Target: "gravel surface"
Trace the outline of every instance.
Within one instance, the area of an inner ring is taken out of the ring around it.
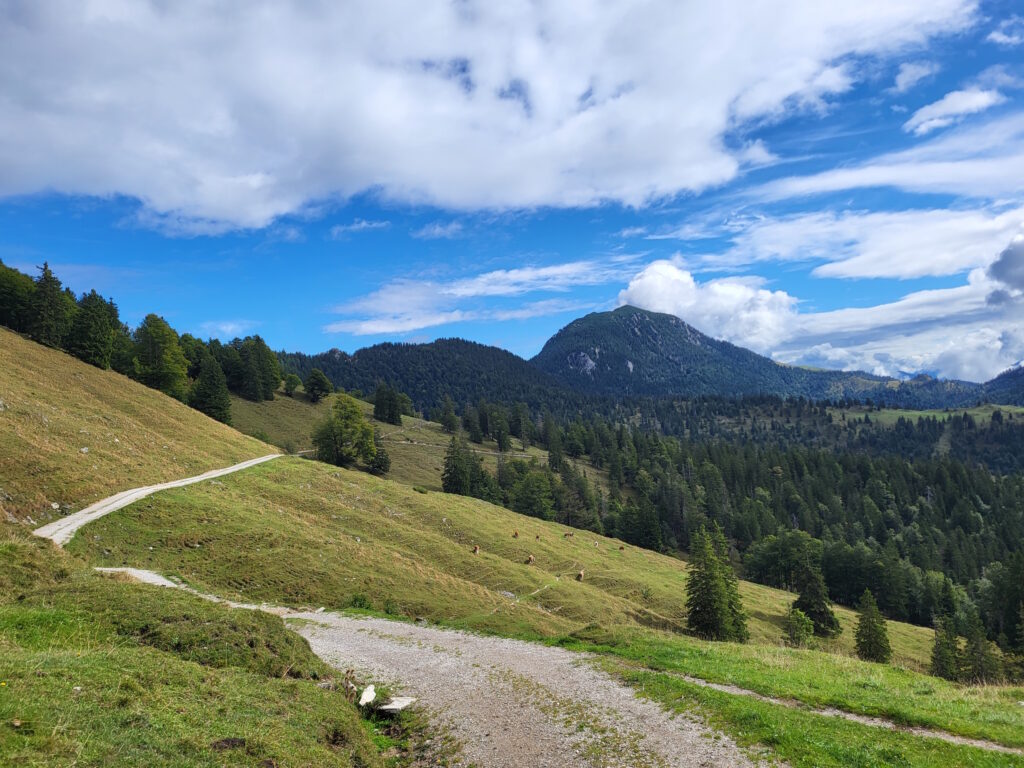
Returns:
[[[744,766],[753,764],[734,744],[697,721],[681,716],[672,717],[652,702],[637,698],[634,691],[593,667],[582,654],[531,643],[370,618],[357,618],[328,613],[289,613],[292,627],[308,639],[315,653],[335,667],[355,669],[373,679],[388,683],[396,693],[411,695],[459,741],[466,764],[491,767],[570,768],[596,766],[620,766],[630,768],[700,766]]]

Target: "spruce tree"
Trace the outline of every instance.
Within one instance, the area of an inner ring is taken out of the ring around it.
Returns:
[[[999,682],[1003,676],[1002,661],[998,651],[994,644],[987,639],[984,626],[979,616],[975,613],[970,617],[963,660],[962,671],[965,681],[977,684]]]
[[[714,640],[731,640],[743,642],[748,638],[745,622],[745,615],[738,593],[738,582],[729,564],[723,535],[717,527],[710,535],[702,526],[692,540],[687,587],[687,623],[690,630],[699,637]]]
[[[164,319],[154,314],[149,314],[136,331],[134,366],[136,377],[143,383],[180,400],[184,400],[188,394],[187,381],[187,361],[178,343],[177,335]]]
[[[454,434],[459,427],[459,421],[454,409],[454,404],[450,398],[446,395],[444,403],[440,422],[442,427],[443,431],[449,434]]]
[[[72,322],[66,345],[67,351],[82,360],[101,369],[110,369],[114,338],[114,334],[108,302],[94,291],[82,296],[78,304],[78,309]]]
[[[189,405],[213,418],[226,424],[231,424],[231,401],[224,374],[219,364],[213,356],[207,353],[203,358],[200,364],[199,374],[192,386],[189,398]]]
[[[333,386],[323,371],[318,368],[313,368],[310,372],[305,381],[303,386],[307,397],[314,403],[318,402],[333,391]]]
[[[823,637],[831,637],[837,635],[841,632],[841,627],[837,618],[830,607],[827,590],[821,570],[809,561],[805,560],[798,578],[799,595],[793,606],[803,612],[814,623],[814,634]]]
[[[471,460],[472,456],[464,439],[457,434],[452,437],[445,456],[444,465],[442,473],[442,488],[443,492],[467,496],[471,494],[473,477]]]
[[[391,459],[382,442],[382,437],[379,430],[374,429],[374,434],[373,441],[375,449],[375,453],[368,466],[371,473],[382,476],[388,473],[391,467]]]
[[[787,637],[787,643],[793,647],[803,647],[807,645],[813,635],[814,626],[812,621],[799,609],[795,607],[791,607],[786,619],[785,626]]]
[[[30,319],[28,326],[29,333],[36,342],[60,349],[69,330],[71,320],[69,305],[59,280],[49,268],[48,263],[44,262],[41,272],[35,283],[35,290],[31,298]]]
[[[880,612],[871,591],[867,588],[862,596],[858,605],[859,619],[855,637],[856,651],[859,658],[863,660],[881,663],[888,663],[892,654],[885,621]]]
[[[931,658],[930,673],[934,676],[953,681],[957,680],[959,676],[958,663],[958,637],[955,630],[955,624],[949,616],[942,616],[935,619],[935,632]]]

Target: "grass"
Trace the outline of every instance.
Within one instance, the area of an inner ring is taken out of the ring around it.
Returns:
[[[303,640],[286,629],[277,617],[230,609],[156,587],[123,583],[100,576],[46,542],[30,539],[21,526],[0,525],[0,752],[4,766],[270,766],[386,766],[371,727],[341,693],[320,688],[314,681],[329,671]]]
[[[564,538],[567,528],[516,514],[479,501],[435,493],[422,494],[393,482],[300,459],[284,459],[226,478],[223,482],[164,492],[95,523],[71,543],[71,549],[97,565],[129,565],[177,575],[201,589],[240,599],[343,608],[358,603],[398,618],[424,617],[446,625],[557,643],[604,654],[630,664],[629,673],[686,674],[820,707],[827,706],[1024,747],[1024,689],[1007,687],[965,688],[919,674],[930,652],[931,630],[889,621],[889,633],[899,668],[868,664],[851,657],[854,616],[840,609],[843,635],[819,651],[784,648],[780,623],[794,596],[766,587],[741,582],[741,593],[750,616],[751,644],[706,643],[678,634],[684,623],[685,562],[583,532]],[[844,723],[838,731],[859,733],[860,743],[871,744],[871,727]],[[749,700],[728,707],[762,707]],[[781,706],[778,717],[797,717]],[[582,568],[586,575],[581,583],[573,577]]]
[[[270,448],[154,390],[112,372],[98,369],[0,328],[0,496],[0,510],[18,519],[30,518],[40,524],[54,514],[53,504],[66,513],[127,488],[185,477],[269,453]]]
[[[918,410],[885,408],[877,411],[866,407],[846,408],[829,408],[830,412],[838,422],[845,413],[847,420],[862,419],[867,414],[874,423],[885,426],[893,426],[901,417],[916,423],[919,418],[935,418],[941,422],[947,420],[954,415],[970,414],[979,425],[987,425],[991,420],[992,414],[999,409],[1004,415],[1013,414],[1015,419],[1024,418],[1024,407],[1008,405],[983,404],[975,407],[959,409]]]
[[[300,388],[292,398],[280,391],[273,401],[254,402],[232,395],[232,421],[240,431],[266,440],[290,453],[312,451],[311,435],[316,424],[326,416],[333,401],[332,395],[315,404],[310,402]],[[374,427],[380,431],[385,446],[393,461],[388,478],[407,485],[440,491],[444,457],[451,439],[437,423],[403,415],[402,426],[372,421]],[[543,465],[547,463],[547,450],[532,445],[524,451],[519,441],[513,437],[513,450],[505,454],[506,458],[534,460]],[[494,473],[500,456],[495,440],[486,440],[481,444],[471,444],[471,448],[481,456],[485,467]],[[581,460],[577,465],[607,495],[608,480],[606,471],[596,469]],[[372,420],[373,405],[359,400],[365,416]]]

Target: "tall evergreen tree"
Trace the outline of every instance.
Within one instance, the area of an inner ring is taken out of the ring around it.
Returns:
[[[935,632],[931,657],[930,674],[948,680],[957,680],[959,675],[958,664],[959,649],[957,636],[954,623],[950,617],[938,617],[935,622]]]
[[[1002,660],[998,650],[993,643],[987,639],[984,626],[980,618],[976,613],[969,618],[967,634],[962,666],[962,677],[968,682],[976,684],[1000,682],[1003,675]]]
[[[0,325],[5,326],[15,331],[22,332],[28,331],[32,314],[33,297],[36,289],[35,281],[28,275],[0,263]]]
[[[29,333],[37,342],[60,349],[70,328],[72,311],[59,280],[45,261],[36,282],[31,304],[31,314],[28,326]]]
[[[444,492],[466,496],[471,495],[472,485],[472,464],[473,456],[461,435],[452,435],[445,457],[442,475],[442,488]]]
[[[855,638],[856,650],[858,657],[863,660],[881,663],[888,663],[892,654],[885,621],[870,590],[865,590],[858,605],[859,617]]]
[[[112,324],[108,302],[95,292],[91,291],[80,298],[67,340],[67,351],[82,360],[101,369],[110,368],[115,332]]]
[[[814,624],[815,634],[822,637],[829,637],[837,635],[841,632],[841,627],[837,618],[831,608],[829,603],[827,590],[821,570],[806,560],[798,577],[799,596],[792,606],[803,612]]]
[[[454,404],[450,397],[446,396],[444,402],[440,421],[443,431],[449,434],[454,434],[459,427],[459,421],[454,408]]]
[[[180,400],[184,400],[187,394],[187,361],[179,345],[177,335],[164,319],[154,314],[149,314],[136,331],[134,365],[137,378],[143,383]]]
[[[749,634],[746,624],[746,615],[739,593],[739,580],[730,562],[727,542],[720,526],[716,523],[713,527],[711,534],[713,546],[723,572],[727,594],[731,628],[731,639],[738,642],[746,642],[749,638]]]
[[[368,467],[371,473],[382,476],[388,473],[391,467],[391,461],[390,456],[383,445],[382,436],[379,430],[374,429],[373,443],[375,450],[373,458],[369,462]]]
[[[401,426],[401,405],[398,392],[392,387],[380,381],[375,391],[373,416],[376,420]]]
[[[192,386],[189,396],[189,405],[213,418],[226,424],[231,424],[231,401],[224,374],[219,364],[211,354],[207,353],[203,358],[200,365],[199,374]]]
[[[690,630],[700,638],[715,640],[734,640],[742,642],[746,639],[745,617],[738,596],[732,594],[734,586],[726,572],[732,571],[727,559],[715,544],[720,531],[710,534],[702,526],[692,539],[687,586],[687,623]]]

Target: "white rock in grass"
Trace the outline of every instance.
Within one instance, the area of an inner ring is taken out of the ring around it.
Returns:
[[[382,711],[392,713],[400,712],[415,702],[417,700],[412,697],[395,697],[379,708]]]
[[[375,687],[371,684],[364,689],[360,697],[359,704],[360,707],[366,706],[374,701],[376,697]]]

